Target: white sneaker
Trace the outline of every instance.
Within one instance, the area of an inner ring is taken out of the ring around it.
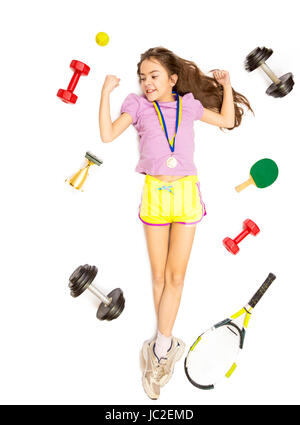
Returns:
[[[175,363],[180,360],[184,353],[185,349],[185,343],[178,338],[172,336],[172,343],[165,357],[160,359],[161,369],[156,375],[156,381],[159,386],[162,387],[168,383],[172,376],[174,371]],[[155,345],[154,348],[155,350]]]
[[[143,374],[145,373],[146,364],[145,355],[144,353],[152,347],[150,354],[152,358],[153,370],[152,376],[153,382],[161,387],[167,384],[171,378],[174,370],[175,364],[182,356],[184,354],[185,346],[184,342],[179,339],[175,337],[172,337],[172,344],[165,357],[159,360],[155,353],[155,340],[148,340],[144,342],[143,347],[140,353],[140,364]]]
[[[141,365],[143,372],[142,377],[142,381],[143,387],[146,393],[150,398],[155,400],[159,398],[160,392],[160,388],[156,381],[157,372],[160,367],[158,360],[154,353],[153,348],[155,341],[145,341],[142,349],[140,355],[140,359]]]

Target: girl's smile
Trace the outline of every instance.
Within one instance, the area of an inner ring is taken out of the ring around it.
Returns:
[[[174,79],[174,75],[170,77],[167,71],[159,62],[152,60],[144,60],[141,65],[140,70],[140,81],[143,92],[149,101],[154,102],[152,101],[170,102],[174,101],[172,93],[172,89],[176,82]]]

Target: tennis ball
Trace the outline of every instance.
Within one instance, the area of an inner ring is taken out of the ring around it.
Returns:
[[[109,36],[104,32],[99,32],[96,36],[96,43],[101,46],[104,46],[108,44],[109,40]]]

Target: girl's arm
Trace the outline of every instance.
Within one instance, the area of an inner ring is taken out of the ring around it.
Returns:
[[[126,130],[132,122],[132,116],[126,113],[121,114],[119,118],[112,122],[110,114],[110,94],[113,89],[119,85],[120,79],[112,75],[107,75],[102,88],[101,97],[100,107],[99,112],[99,118],[100,136],[103,142],[106,143],[111,142]]]
[[[233,94],[229,76],[229,73],[226,71],[214,71],[214,76],[218,83],[223,85],[223,100],[221,109],[220,113],[217,113],[208,109],[204,108],[204,112],[202,116],[201,121],[223,128],[230,128],[234,127],[235,121],[235,111],[233,99]]]

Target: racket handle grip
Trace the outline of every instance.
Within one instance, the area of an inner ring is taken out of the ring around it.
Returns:
[[[259,289],[248,303],[252,308],[254,308],[269,287],[276,278],[276,277],[273,273],[269,273],[268,277],[266,279]]]
[[[241,184],[235,187],[235,190],[238,192],[242,191],[244,189],[250,185],[251,184],[255,184],[253,179],[250,175],[250,178],[248,180]]]

